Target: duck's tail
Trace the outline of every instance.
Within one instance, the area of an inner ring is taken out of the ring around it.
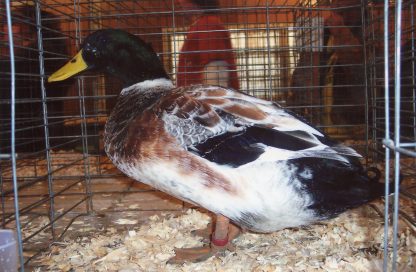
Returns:
[[[332,218],[349,209],[357,207],[385,195],[385,184],[378,181],[382,178],[382,173],[375,167],[364,168],[358,160],[351,160],[351,164],[346,164],[332,160],[302,159],[295,162],[298,169],[307,168],[314,170],[312,180],[303,180],[299,174],[298,180],[301,180],[307,190],[313,198],[313,204],[309,207],[324,219]],[[394,183],[389,184],[390,193],[394,193]]]
[[[371,189],[370,191],[374,199],[385,195],[385,183],[381,183],[380,180],[381,176],[382,176],[381,172],[378,168],[374,167],[369,167],[365,169],[365,170],[368,181],[371,183]],[[391,195],[395,193],[395,189],[394,182],[391,182],[388,184],[389,188],[389,195]],[[400,184],[402,181],[402,176],[400,176]]]

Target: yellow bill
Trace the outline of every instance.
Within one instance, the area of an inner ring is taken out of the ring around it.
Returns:
[[[65,80],[66,79],[87,69],[88,67],[82,56],[82,50],[80,50],[71,60],[48,78],[48,82],[52,82]]]

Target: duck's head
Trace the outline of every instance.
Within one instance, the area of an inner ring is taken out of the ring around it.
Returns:
[[[146,80],[161,78],[169,78],[162,64],[154,50],[149,45],[139,38],[125,31],[113,29],[99,30],[91,34],[86,38],[80,51],[66,64],[48,78],[48,82],[61,81],[88,70],[102,72],[106,72],[121,79],[126,87],[127,86]]]

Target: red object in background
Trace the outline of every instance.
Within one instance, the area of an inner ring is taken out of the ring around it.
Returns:
[[[204,82],[204,74],[203,72],[205,65],[213,61],[226,61],[229,65],[230,81],[229,86],[237,90],[239,89],[239,85],[236,67],[235,56],[232,50],[230,35],[229,31],[224,26],[218,17],[214,15],[204,15],[199,18],[190,28],[187,36],[180,53],[177,80],[177,87],[195,84],[200,84]]]

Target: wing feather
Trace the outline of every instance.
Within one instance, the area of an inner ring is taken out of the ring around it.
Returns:
[[[222,156],[217,152],[243,154],[249,158],[240,160],[247,163],[263,156],[269,159],[287,159],[307,157],[313,157],[337,160],[344,162],[348,161],[347,157],[360,157],[360,155],[352,149],[334,142],[317,129],[304,120],[275,103],[259,99],[230,89],[214,86],[195,85],[188,87],[177,88],[161,99],[158,106],[167,131],[176,138],[185,149],[196,151],[199,155],[208,159],[227,162],[231,156]],[[294,143],[299,143],[301,150],[293,150]],[[237,163],[229,162],[234,165],[241,165]],[[224,145],[233,146],[228,148]]]

